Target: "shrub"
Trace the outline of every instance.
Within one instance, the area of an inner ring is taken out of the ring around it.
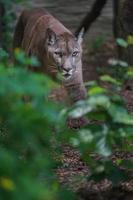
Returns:
[[[53,135],[53,131],[61,122],[60,116],[61,106],[51,102],[48,98],[49,91],[53,88],[54,84],[48,77],[30,72],[26,68],[27,64],[36,64],[35,58],[27,58],[22,51],[16,51],[16,58],[17,64],[12,64],[8,58],[8,54],[1,49],[0,75],[0,152],[0,199],[6,199],[15,200],[21,199],[50,200],[63,199],[61,198],[71,199],[71,195],[69,191],[65,192],[60,186],[57,180],[54,170],[56,164],[52,157],[53,148],[51,144],[51,139]]]

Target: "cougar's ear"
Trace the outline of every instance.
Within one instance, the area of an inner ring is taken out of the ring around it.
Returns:
[[[77,36],[77,40],[80,45],[82,44],[83,39],[85,31],[85,29],[83,27],[78,34]]]
[[[56,33],[51,29],[49,27],[46,32],[46,36],[47,44],[50,45],[54,45],[57,39]]]

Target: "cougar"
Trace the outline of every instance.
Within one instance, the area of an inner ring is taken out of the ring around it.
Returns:
[[[53,16],[43,8],[35,8],[37,9],[24,10],[20,16],[15,29],[14,37],[13,48],[21,48],[25,51],[27,55],[31,56],[33,55],[37,57],[41,64],[40,71],[47,74],[55,79],[59,72],[63,77],[62,81],[65,88],[72,103],[79,100],[86,98],[86,92],[83,81],[82,70],[82,50],[83,30],[81,30],[77,37],[60,22]]]

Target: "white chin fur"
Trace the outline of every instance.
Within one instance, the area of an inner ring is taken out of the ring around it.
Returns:
[[[63,75],[64,79],[68,79],[72,77],[72,74],[65,73],[61,74]]]

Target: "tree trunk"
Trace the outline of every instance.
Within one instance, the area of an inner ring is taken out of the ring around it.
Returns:
[[[120,34],[119,31],[118,25],[119,13],[120,0],[112,0],[113,8],[113,21],[112,25],[113,23],[113,28],[114,38],[118,38]]]
[[[102,11],[102,10],[107,2],[107,0],[96,0],[93,5],[91,9],[83,19],[80,24],[78,28],[75,33],[75,35],[78,35],[82,28],[84,28],[84,33],[86,33],[89,29],[93,22],[95,22],[95,21],[100,15]]]
[[[131,0],[121,0],[120,6],[118,26],[119,32],[119,37],[123,38],[123,39],[127,40],[127,38],[129,35],[133,36],[133,1]],[[129,65],[133,66],[133,45],[129,45],[128,48],[119,48],[119,58],[122,60],[126,61]]]
[[[4,22],[3,18],[5,14],[5,8],[3,4],[1,2],[0,5],[0,47],[2,47],[4,42],[3,43],[3,38],[4,26]]]

